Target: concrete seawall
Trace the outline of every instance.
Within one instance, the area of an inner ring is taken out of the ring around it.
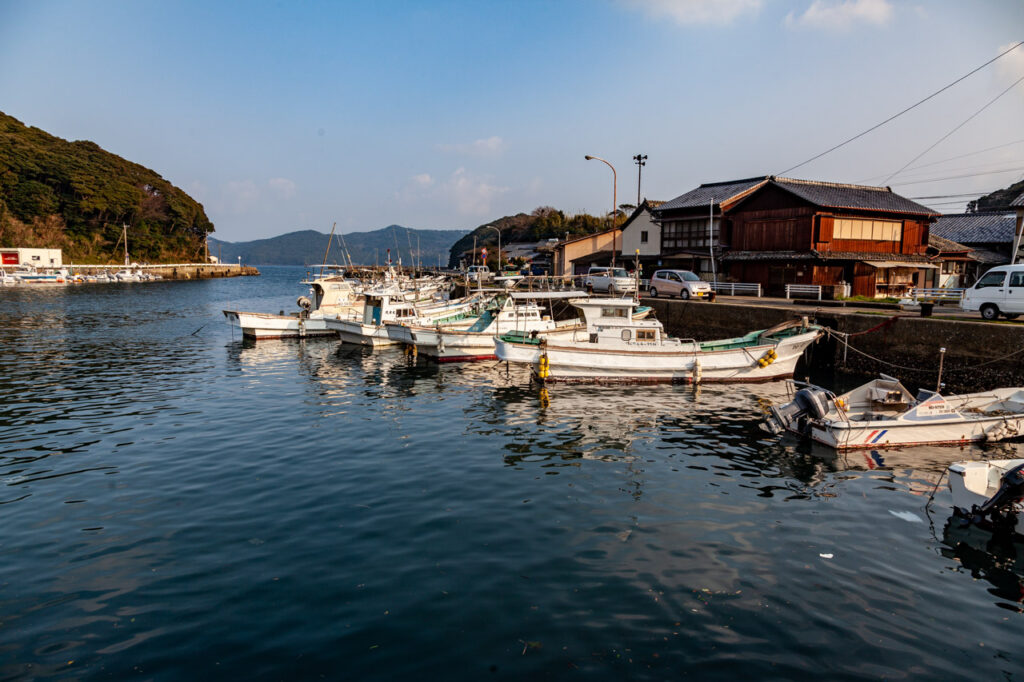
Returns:
[[[256,267],[233,264],[214,265],[210,264],[168,264],[166,265],[140,265],[129,268],[121,266],[72,265],[67,267],[77,274],[97,274],[101,272],[112,273],[127,269],[138,269],[150,274],[158,275],[165,279],[176,280],[184,280],[246,276],[259,276],[260,272]]]
[[[935,387],[941,347],[946,349],[942,379],[950,393],[1024,385],[1024,324],[934,319],[897,311],[875,314],[789,305],[747,305],[730,302],[709,303],[645,299],[644,303],[652,306],[668,332],[674,336],[704,340],[735,336],[803,316],[843,334],[848,334],[849,349],[835,337],[825,337],[810,350],[809,362],[819,368],[833,368],[837,373],[874,374],[882,372],[896,376],[911,385]]]

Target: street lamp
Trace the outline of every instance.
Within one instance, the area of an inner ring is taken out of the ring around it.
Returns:
[[[501,273],[501,229],[493,225],[487,225],[488,228],[495,229],[498,235],[498,249],[497,254],[498,264],[497,269],[499,277]]]
[[[611,266],[615,268],[615,258],[617,246],[616,240],[616,236],[614,232],[615,226],[615,218],[617,207],[617,174],[614,166],[602,158],[590,155],[586,155],[584,160],[598,160],[606,164],[613,171],[613,205],[612,216],[613,244]]]
[[[239,271],[241,268],[241,263],[240,265],[241,258],[242,257],[238,256],[238,263]]]

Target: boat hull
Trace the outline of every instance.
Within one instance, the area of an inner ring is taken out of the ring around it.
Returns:
[[[955,419],[910,424],[896,420],[874,421],[861,425],[855,422],[811,422],[809,435],[812,440],[837,450],[873,449],[922,445],[965,444],[976,442],[993,442],[1015,437],[1024,431],[1024,416],[1007,417],[993,416],[967,420]]]
[[[257,340],[291,338],[300,338],[324,336],[333,337],[337,336],[336,332],[327,327],[323,318],[313,316],[306,318],[301,318],[295,315],[278,315],[263,313],[253,313],[225,310],[223,312],[229,323],[241,329],[243,337]]]
[[[974,509],[985,503],[1000,488],[1002,475],[1011,468],[1024,463],[1024,459],[973,461],[956,462],[948,467],[948,484],[955,512],[966,518],[975,517]],[[1024,504],[1017,502],[1012,505],[1016,515],[1013,531],[1020,535],[1024,535]]]
[[[528,364],[538,373],[541,356],[546,356],[548,364],[547,382],[757,382],[791,378],[803,351],[820,335],[816,330],[788,337],[776,344],[766,344],[735,349],[704,351],[683,350],[663,351],[640,348],[633,350],[611,350],[587,347],[586,342],[566,341],[565,335],[552,335],[544,344],[520,343],[500,338],[495,339],[496,355],[500,360]],[[770,350],[775,350],[778,358],[763,367],[757,360]]]
[[[394,345],[400,343],[389,337],[386,325],[366,324],[357,320],[336,320],[328,319],[326,322],[329,329],[337,333],[343,342],[375,347]]]

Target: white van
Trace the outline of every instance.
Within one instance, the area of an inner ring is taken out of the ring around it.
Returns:
[[[983,319],[994,320],[1001,314],[1008,319],[1015,319],[1024,312],[1024,265],[1006,265],[992,268],[982,276],[974,286],[965,290],[961,305],[964,310],[979,310]]]

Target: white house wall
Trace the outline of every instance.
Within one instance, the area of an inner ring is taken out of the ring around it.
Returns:
[[[641,256],[656,256],[660,254],[661,235],[660,226],[651,221],[651,214],[645,210],[632,221],[622,232],[622,257],[627,258],[635,254],[638,249]],[[646,243],[641,241],[642,231],[647,233]]]

